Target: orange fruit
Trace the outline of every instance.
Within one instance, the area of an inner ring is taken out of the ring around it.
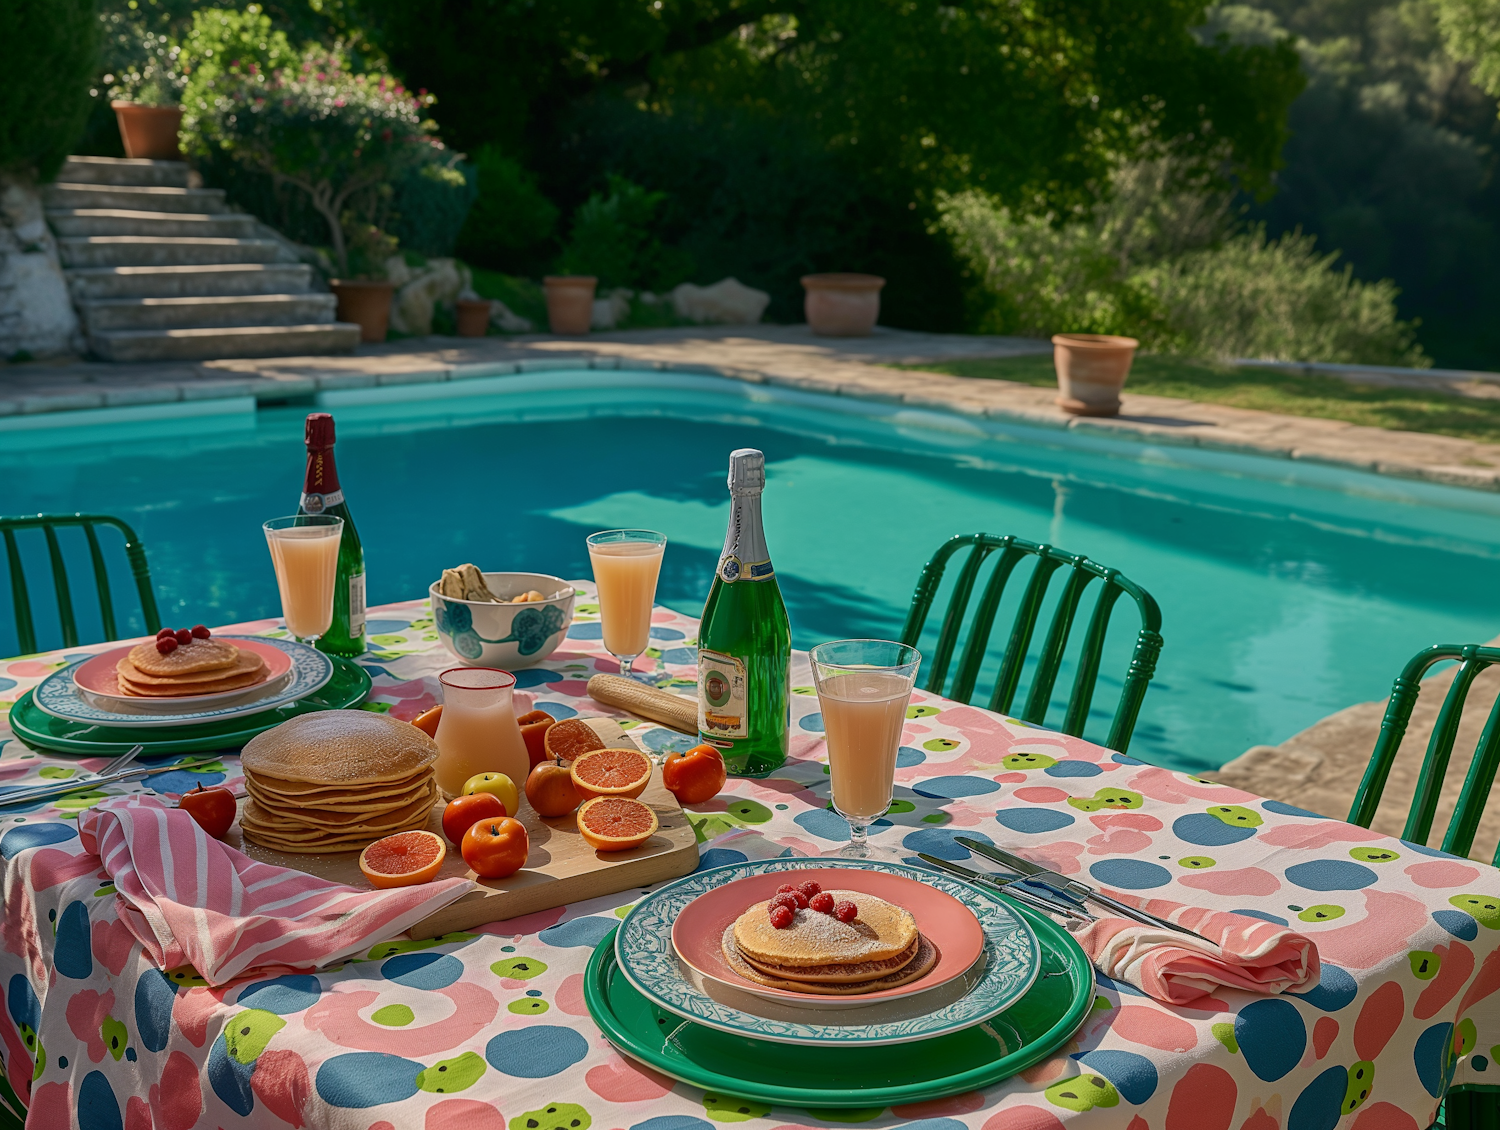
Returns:
[[[430,737],[435,738],[437,729],[440,722],[443,708],[440,703],[423,712],[411,720],[411,724],[422,730]]]
[[[573,782],[569,769],[557,761],[544,761],[533,768],[525,783],[525,794],[533,809],[542,817],[559,817],[565,815],[580,805],[581,798]]]
[[[425,883],[435,878],[443,863],[447,849],[441,838],[429,831],[415,830],[384,837],[371,844],[362,851],[359,858],[360,869],[374,887],[380,889]]]
[[[648,758],[634,749],[606,748],[581,754],[573,763],[571,773],[574,785],[583,801],[603,796],[635,798],[643,792],[650,780],[651,764]]]
[[[721,752],[713,745],[701,744],[685,752],[670,752],[663,765],[663,783],[676,797],[681,804],[701,804],[716,796],[726,783],[727,771]]]
[[[643,802],[622,796],[600,796],[585,802],[578,810],[577,819],[579,830],[586,842],[596,850],[606,852],[625,851],[641,846],[659,829],[659,823],[653,810]]]
[[[573,718],[557,722],[546,728],[543,738],[544,753],[548,759],[571,761],[587,752],[604,748],[604,744],[596,732],[581,719]]]

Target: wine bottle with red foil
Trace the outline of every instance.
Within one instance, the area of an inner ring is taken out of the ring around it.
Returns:
[[[315,642],[318,649],[341,656],[354,657],[365,651],[366,592],[364,558],[360,539],[340,484],[334,457],[335,430],[333,417],[327,413],[312,413],[306,418],[305,437],[307,452],[306,475],[298,513],[311,515],[326,514],[342,518],[343,529],[335,584],[332,621],[329,629]]]

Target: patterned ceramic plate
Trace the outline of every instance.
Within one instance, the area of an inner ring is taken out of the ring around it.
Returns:
[[[156,728],[194,725],[256,714],[297,701],[319,690],[333,677],[334,665],[329,657],[310,646],[293,640],[261,637],[218,636],[274,649],[290,659],[290,669],[275,686],[261,688],[265,693],[251,699],[237,698],[227,703],[207,704],[204,709],[166,714],[151,711],[127,712],[125,705],[93,699],[81,691],[75,681],[75,672],[86,664],[98,662],[98,656],[76,662],[49,675],[33,691],[33,701],[39,710],[63,720],[118,727],[145,726]]]
[[[1037,977],[1041,959],[1040,946],[1030,927],[1004,904],[988,899],[960,882],[903,864],[818,858],[786,858],[731,865],[691,875],[645,897],[630,912],[615,937],[617,964],[634,987],[650,1002],[669,1012],[723,1032],[774,1042],[829,1047],[907,1043],[962,1030],[992,1019],[1024,995]],[[848,1023],[843,1013],[798,1009],[807,1018],[775,1018],[747,1011],[709,995],[702,981],[689,976],[680,965],[671,938],[673,923],[689,904],[711,889],[759,874],[834,869],[887,873],[946,893],[964,905],[977,919],[985,935],[982,972],[967,993],[955,999],[936,993],[931,1010],[877,1023]]]

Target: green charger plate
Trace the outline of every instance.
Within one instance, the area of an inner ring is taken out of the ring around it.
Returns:
[[[1001,1015],[966,1030],[913,1043],[864,1047],[824,1048],[761,1041],[704,1027],[653,1005],[631,985],[616,962],[614,930],[597,945],[586,970],[584,990],[588,1011],[612,1044],[628,1055],[673,1078],[715,1092],[772,1104],[805,1108],[874,1108],[942,1098],[995,1084],[1046,1058],[1073,1035],[1093,1004],[1095,984],[1092,965],[1076,942],[1050,919],[1006,898],[1005,905],[1028,923],[1042,946],[1042,970],[1029,992]]]
[[[143,726],[111,727],[58,718],[37,708],[30,689],[11,707],[8,722],[14,735],[32,749],[96,756],[124,753],[138,744],[145,746],[142,756],[237,749],[254,736],[295,716],[316,711],[347,708],[363,701],[373,687],[369,674],[357,664],[336,656],[328,656],[334,662],[334,675],[321,689],[301,699],[261,713],[194,726],[156,728]]]

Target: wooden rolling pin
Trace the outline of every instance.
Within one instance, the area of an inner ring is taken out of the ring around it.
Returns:
[[[638,716],[692,736],[698,735],[698,712],[696,699],[667,692],[621,676],[601,674],[590,677],[587,687],[589,695],[599,703],[620,708]]]

